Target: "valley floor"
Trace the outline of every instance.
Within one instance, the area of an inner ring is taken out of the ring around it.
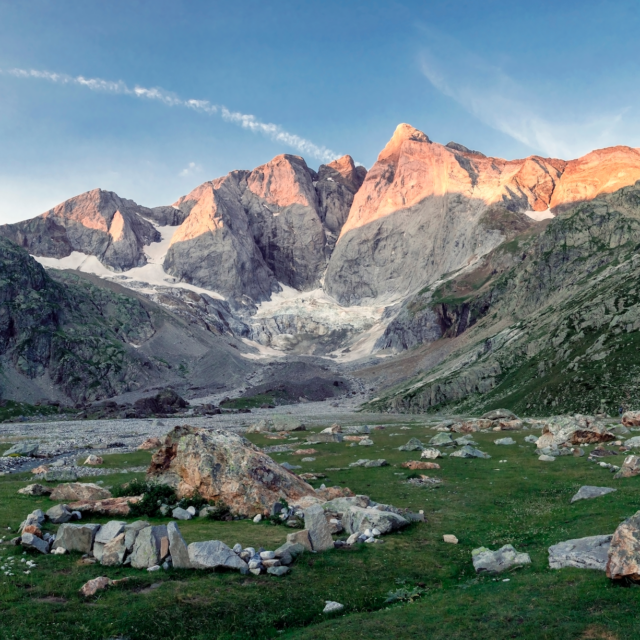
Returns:
[[[302,466],[301,471],[326,474],[312,485],[344,486],[378,501],[425,512],[426,521],[384,537],[384,544],[363,544],[300,557],[284,578],[179,570],[150,573],[130,568],[80,564],[80,555],[28,556],[38,564],[28,575],[18,568],[12,577],[0,572],[0,638],[10,640],[38,637],[45,639],[223,639],[427,638],[441,640],[476,638],[617,639],[638,634],[639,588],[614,585],[601,571],[570,569],[552,570],[548,568],[547,547],[564,540],[609,533],[638,509],[640,477],[614,480],[611,473],[583,457],[563,456],[550,463],[542,463],[524,436],[540,434],[537,428],[504,434],[473,433],[479,449],[492,455],[491,459],[438,458],[441,470],[425,472],[444,481],[436,489],[410,485],[402,462],[420,459],[420,453],[397,450],[414,436],[425,443],[435,434],[433,417],[354,413],[333,407],[321,413],[308,405],[297,405],[290,410],[307,411],[304,420],[314,433],[337,420],[344,426],[362,424],[385,426],[371,432],[372,446],[350,446],[348,442],[312,445],[319,452],[307,463],[291,451],[271,454],[275,460]],[[89,445],[118,438],[128,451],[148,435],[160,435],[172,428],[172,421],[163,419],[164,426],[146,420],[54,423],[38,424],[44,447],[64,436],[69,446],[66,457],[85,455]],[[271,549],[285,541],[289,528],[246,520],[221,522],[198,519],[179,523],[187,542],[210,539]],[[0,478],[0,535],[10,539],[28,512],[53,506],[49,498],[18,495],[17,490],[31,481],[31,473],[12,473]],[[531,555],[532,565],[501,576],[475,576],[470,551],[482,545],[495,549],[507,543]],[[150,460],[148,451],[104,455],[103,471],[121,470],[101,477],[106,487],[144,476],[140,471]],[[87,600],[77,593],[86,581],[101,575],[130,579]],[[569,503],[581,485],[609,486],[618,491],[599,498]],[[36,437],[37,428],[25,432],[23,425],[1,425],[0,440],[6,443]],[[257,413],[196,419],[229,428],[263,417]],[[282,444],[304,445],[305,432],[294,432],[285,440],[272,440],[259,433],[247,436],[260,447]],[[0,566],[6,566],[12,556],[20,566],[22,548],[1,544]],[[384,603],[390,593],[417,588],[413,602]],[[360,458],[384,458],[391,464],[378,468],[348,467]],[[345,604],[345,611],[330,619],[321,613],[327,599]],[[517,442],[505,447],[494,442],[507,434]],[[460,544],[444,544],[443,534],[456,534]],[[91,518],[91,522],[105,522],[107,518]],[[71,454],[74,438],[79,447]]]

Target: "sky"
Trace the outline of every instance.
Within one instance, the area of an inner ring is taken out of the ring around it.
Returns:
[[[454,141],[489,155],[511,159],[534,154],[572,159],[597,148],[622,144],[640,148],[640,38],[640,3],[621,1],[420,1],[269,0],[204,1],[198,0],[0,0],[0,224],[32,217],[77,194],[100,187],[147,206],[170,204],[203,182],[237,169],[251,169],[282,153],[301,154],[312,168],[346,153],[369,168],[400,122],[408,122],[439,143]]]

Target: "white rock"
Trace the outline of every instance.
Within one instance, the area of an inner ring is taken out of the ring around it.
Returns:
[[[260,553],[260,558],[263,560],[270,560],[275,558],[275,552],[273,551],[264,551]]]
[[[377,528],[374,528],[372,531],[372,535],[375,536],[379,536],[381,535],[381,531]]]
[[[148,567],[147,570],[149,572],[153,572],[158,571],[162,568],[161,567],[160,565],[153,565],[155,566]]]
[[[323,609],[323,613],[332,613],[341,611],[344,609],[344,605],[334,601],[325,601],[325,608]]]
[[[451,534],[446,534],[444,535],[443,536],[443,541],[446,543],[454,544],[458,544],[458,540],[456,536]]]
[[[262,520],[262,514],[258,514],[253,518],[253,522],[256,523],[260,523]]]
[[[193,516],[197,515],[196,514],[196,508],[193,506],[189,506],[186,510]]]

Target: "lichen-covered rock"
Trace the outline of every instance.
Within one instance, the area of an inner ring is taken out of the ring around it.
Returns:
[[[634,455],[628,455],[625,459],[619,471],[615,474],[614,478],[618,479],[623,478],[627,478],[635,476],[640,475],[640,456]]]
[[[622,424],[626,427],[635,427],[640,426],[640,411],[626,411],[622,416]]]
[[[542,434],[536,443],[539,449],[551,446],[559,446],[565,444],[580,444],[601,443],[615,440],[615,435],[609,431],[604,425],[591,416],[576,415],[567,417],[557,418],[545,424]]]
[[[409,525],[409,521],[400,515],[390,511],[382,511],[375,508],[363,508],[351,505],[342,518],[342,522],[345,532],[350,534],[357,533],[362,533],[367,529],[377,529],[384,534],[403,528]]]
[[[205,430],[182,425],[168,434],[162,447],[153,457],[147,473],[148,479],[168,484],[175,488],[179,497],[189,496],[197,492],[206,499],[222,501],[235,513],[254,516],[257,512],[267,514],[274,503],[284,498],[289,504],[305,496],[316,496],[315,490],[308,484],[276,463],[245,438],[225,430]]]
[[[143,498],[139,496],[111,498],[100,500],[82,500],[68,504],[69,509],[85,514],[93,514],[107,516],[127,516],[130,512],[130,505],[138,502]]]
[[[123,563],[127,550],[124,531],[107,542],[102,549],[102,555],[100,561],[103,566],[117,566]]]
[[[169,550],[169,541],[167,529],[166,525],[158,525],[145,528],[140,530],[133,546],[131,557],[131,565],[135,568],[148,568],[160,564],[168,554]]]
[[[609,547],[606,571],[606,576],[614,580],[626,578],[635,581],[640,581],[640,510],[619,525],[614,533]]]
[[[14,445],[4,452],[3,457],[18,456],[31,457],[37,454],[39,447],[38,443],[26,443],[18,443]]]
[[[76,482],[72,483],[61,484],[54,488],[49,499],[57,501],[67,501],[72,502],[76,501],[101,500],[111,498],[112,496],[110,491],[93,483],[79,483]]]
[[[399,451],[421,451],[425,448],[423,444],[416,438],[412,438],[406,443],[408,444],[403,445],[398,448]]]
[[[169,539],[169,550],[174,568],[191,568],[191,562],[189,558],[187,545],[176,523],[171,521],[167,526],[167,531]]]
[[[611,535],[600,535],[565,541],[549,547],[549,568],[558,569],[566,567],[585,568],[605,571],[608,559],[608,553],[612,537]]]
[[[53,489],[40,484],[36,483],[34,484],[30,484],[23,488],[18,490],[18,493],[22,495],[39,496],[46,495],[50,495]]]
[[[477,573],[498,573],[516,567],[532,563],[530,557],[527,553],[518,553],[512,545],[505,545],[496,551],[492,551],[488,548],[482,547],[472,550],[473,565]]]

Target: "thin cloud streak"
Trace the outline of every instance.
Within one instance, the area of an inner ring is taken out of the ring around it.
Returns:
[[[467,51],[452,38],[426,29],[433,46],[423,51],[420,60],[422,73],[439,92],[452,99],[483,123],[506,134],[533,149],[555,157],[568,158],[580,156],[596,148],[619,143],[616,129],[629,109],[628,107],[609,113],[586,114],[581,110],[580,116],[571,118],[566,107],[555,111],[567,114],[565,122],[541,115],[550,109],[550,105],[540,102],[538,97],[533,95],[500,68],[492,65],[471,52]],[[447,51],[447,58],[441,58],[433,51]]]
[[[86,78],[82,76],[73,76],[45,71],[14,68],[9,70],[0,70],[0,73],[20,78],[24,78],[46,80],[57,84],[82,86],[92,91],[116,94],[157,101],[172,107],[181,107],[209,115],[219,115],[225,121],[236,125],[255,133],[264,135],[275,141],[295,149],[301,153],[327,163],[339,157],[339,155],[326,147],[317,145],[306,139],[286,131],[280,125],[262,122],[253,115],[232,111],[222,105],[213,104],[206,100],[184,99],[173,93],[160,88],[147,88],[137,85],[132,88],[122,81],[112,81],[99,78]]]

